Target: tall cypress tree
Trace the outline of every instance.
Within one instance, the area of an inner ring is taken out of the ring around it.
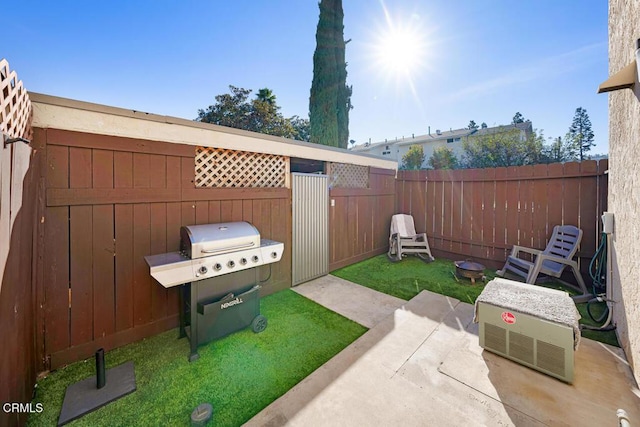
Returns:
[[[321,0],[319,4],[320,16],[316,34],[316,48],[313,59],[314,65],[314,71],[310,97],[310,138],[311,142],[346,148],[348,143],[348,113],[351,106],[350,102],[351,88],[346,85],[346,74],[345,49],[342,0]]]

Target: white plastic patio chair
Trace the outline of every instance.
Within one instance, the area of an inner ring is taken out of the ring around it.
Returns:
[[[426,262],[432,262],[434,258],[431,253],[426,235],[426,233],[416,233],[413,216],[404,214],[397,214],[392,216],[390,231],[388,257],[393,262],[401,261],[403,256],[410,254],[414,254]]]

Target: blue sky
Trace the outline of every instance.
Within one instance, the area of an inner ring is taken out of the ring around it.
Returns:
[[[532,121],[534,128],[543,129],[546,138],[565,135],[577,107],[585,107],[592,121],[597,145],[591,153],[605,153],[608,149],[607,95],[596,95],[597,86],[608,77],[607,0],[524,0],[517,2],[502,0],[344,0],[348,71],[347,83],[353,86],[350,137],[360,143],[425,134],[428,130],[466,127],[471,119],[490,126],[509,123],[517,110]],[[312,62],[319,11],[316,0],[228,1],[155,1],[57,2],[0,0],[1,9],[20,19],[3,20],[4,41],[0,54],[8,60],[29,91],[190,119],[197,117],[197,110],[213,103],[215,95],[227,92],[229,84],[255,90],[265,87],[272,89],[285,116],[307,116],[313,66]],[[382,55],[381,49],[391,37],[410,29],[404,40],[415,48],[393,60],[394,48]]]

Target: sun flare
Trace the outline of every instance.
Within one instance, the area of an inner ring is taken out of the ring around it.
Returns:
[[[435,47],[434,38],[437,27],[429,22],[428,18],[415,12],[397,10],[392,13],[381,0],[384,21],[376,25],[371,26],[371,36],[368,44],[369,66],[377,81],[387,87],[393,86],[396,94],[401,94],[408,89],[418,99],[416,84],[424,73],[435,54]]]
[[[425,44],[422,35],[412,28],[389,28],[387,32],[382,34],[377,45],[377,64],[392,74],[400,74],[409,75],[418,68],[421,68],[425,54]]]

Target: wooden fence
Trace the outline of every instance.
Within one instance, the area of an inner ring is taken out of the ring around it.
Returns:
[[[30,402],[37,372],[34,342],[35,293],[32,287],[32,275],[34,271],[34,262],[40,254],[39,249],[34,246],[35,201],[38,182],[38,174],[31,161],[36,152],[31,147],[20,141],[5,145],[5,138],[25,137],[30,138],[30,121],[31,107],[26,93],[14,70],[10,71],[7,61],[0,58],[0,344],[0,405],[10,402],[25,403]],[[0,410],[0,426],[24,425],[28,414]]]
[[[387,251],[390,221],[395,209],[395,179],[393,170],[370,168],[368,188],[332,188],[329,193],[332,204],[329,215],[330,245],[329,270],[332,271]]]
[[[42,369],[51,369],[89,356],[98,348],[111,349],[178,325],[178,289],[165,289],[151,278],[143,256],[178,250],[180,225],[244,220],[252,222],[260,231],[261,237],[290,242],[290,190],[286,188],[196,188],[194,166],[196,148],[192,146],[49,129],[36,129],[35,138],[46,147],[46,201],[41,245],[45,248],[42,272],[35,283],[43,309],[37,317],[38,349],[42,357]],[[273,292],[291,285],[291,251],[287,244],[282,261],[273,265],[273,274],[264,291]]]
[[[481,261],[494,268],[501,267],[514,244],[541,249],[545,247],[554,226],[560,224],[572,224],[582,229],[584,233],[578,254],[581,260],[581,271],[585,274],[588,268],[588,262],[596,250],[601,231],[600,216],[606,210],[607,190],[607,160],[572,163],[486,169],[442,171],[400,171],[396,185],[397,211],[413,215],[418,231],[426,231],[434,255],[454,259],[470,258]]]

